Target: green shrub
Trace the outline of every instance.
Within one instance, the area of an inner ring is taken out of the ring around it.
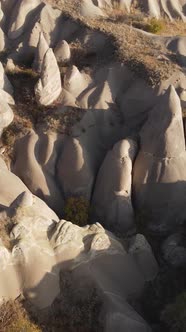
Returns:
[[[163,30],[163,25],[162,21],[159,20],[155,18],[152,18],[147,24],[145,28],[146,31],[152,33],[156,34],[157,33]]]
[[[82,196],[73,196],[75,197],[70,197],[66,200],[65,205],[64,211],[65,215],[65,219],[70,221],[80,226],[84,226],[88,223],[89,209],[89,203],[87,199]]]
[[[167,305],[162,313],[161,318],[164,323],[170,328],[170,332],[185,332],[186,330],[186,292],[182,292],[179,296],[176,297],[175,302],[172,303]]]

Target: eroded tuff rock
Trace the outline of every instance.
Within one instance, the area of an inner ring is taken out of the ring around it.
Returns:
[[[165,260],[174,267],[184,267],[186,262],[186,255],[185,238],[184,231],[182,228],[182,232],[180,232],[170,235],[163,243],[162,248],[162,252]]]
[[[32,64],[33,69],[40,73],[42,72],[42,68],[45,55],[49,48],[49,47],[44,36],[42,32],[40,32],[39,36],[38,45],[37,43],[37,48],[34,60],[33,65]]]
[[[7,103],[6,100],[4,100],[6,96],[4,93],[4,90],[0,90],[0,137],[2,133],[4,128],[8,127],[9,124],[13,121],[14,115],[14,114],[11,108]]]
[[[13,97],[13,88],[4,70],[2,63],[0,61],[0,96],[3,101],[9,104],[13,104],[12,105],[15,103]]]
[[[134,226],[134,213],[131,200],[132,178],[132,164],[134,160],[137,149],[136,143],[130,139],[126,139],[115,144],[112,150],[108,152],[99,170],[94,190],[92,202],[92,216],[93,220],[98,220],[107,229],[114,230],[120,234],[124,233]]]
[[[72,94],[72,96],[76,98],[87,88],[91,81],[90,77],[84,73],[81,73],[76,66],[72,65],[74,66],[69,67],[64,77],[64,87],[68,92]],[[78,80],[78,85],[77,83]]]
[[[30,193],[28,189],[22,181],[16,175],[9,171],[5,163],[1,157],[0,159],[0,206],[3,207],[9,207],[12,203],[21,193],[25,192]],[[36,215],[40,216],[41,215],[44,217],[50,218],[53,220],[58,220],[58,218],[55,213],[55,212],[50,209],[42,200],[35,196],[34,195],[33,206],[35,214]]]
[[[41,3],[41,1],[39,0],[32,0],[34,1],[26,0],[18,0],[13,10],[10,20],[9,26],[8,37],[11,39],[15,39],[19,37],[24,31],[26,26],[27,26],[28,17]]]
[[[179,36],[175,36],[177,37],[173,37],[169,38],[166,44],[166,47],[173,52],[176,53],[178,61],[179,62],[181,66],[185,67],[186,65],[186,38],[185,36],[181,37]]]
[[[185,164],[186,160],[184,132],[182,118],[182,111],[179,98],[173,86],[172,85],[160,99],[160,101],[149,114],[148,120],[145,124],[140,133],[140,140],[141,148],[134,165],[134,195],[136,207],[139,213],[146,214],[147,220],[149,220],[149,226],[153,231],[166,232],[180,224],[184,221],[186,213],[185,205],[186,191],[186,179]]]
[[[132,328],[136,328],[135,331],[150,331],[146,324],[127,303],[127,298],[132,296],[133,298],[138,297],[144,286],[145,281],[151,279],[156,275],[158,267],[152,254],[147,245],[136,245],[135,250],[133,248],[136,240],[126,244],[127,250],[123,247],[119,241],[112,233],[106,232],[100,224],[88,225],[82,228],[64,220],[59,222],[52,219],[48,216],[42,214],[41,210],[39,215],[35,210],[33,195],[27,192],[22,194],[6,209],[1,211],[0,216],[4,221],[13,222],[13,227],[11,233],[11,240],[16,240],[16,245],[14,245],[11,254],[2,244],[0,252],[0,267],[1,271],[0,278],[2,287],[0,295],[6,298],[13,298],[18,296],[23,292],[26,297],[39,308],[44,308],[50,305],[60,292],[60,286],[59,273],[63,279],[63,271],[70,271],[76,287],[85,280],[93,281],[95,287],[101,291],[101,296],[104,307],[104,331],[110,331],[111,326],[117,326],[121,329],[124,324]],[[148,277],[144,274],[142,266],[145,262],[144,251],[147,251],[148,263],[150,258],[151,263],[147,267],[147,271]],[[130,322],[125,318],[130,310]],[[134,256],[134,251],[138,258],[138,264]],[[111,309],[112,309],[112,316],[108,315]],[[6,286],[12,281],[11,287]],[[12,277],[17,276],[13,282]],[[118,316],[118,311],[122,314]],[[140,243],[145,243],[144,240]],[[118,275],[118,268],[120,272]]]
[[[47,106],[48,105],[52,104],[59,96],[62,90],[60,73],[55,56],[52,50],[53,49],[48,49],[44,57],[43,62],[42,68],[41,77],[35,87],[35,93],[36,99],[39,104]]]
[[[95,4],[91,1],[93,0],[82,0],[81,4],[81,8],[80,12],[82,16],[89,17],[93,18],[98,17],[104,16],[104,14],[100,8],[94,5]]]
[[[71,51],[68,43],[64,40],[60,41],[59,41],[56,46],[54,50],[54,53],[58,62],[61,63],[65,63],[69,62],[69,61],[71,57]]]
[[[62,136],[58,135],[55,133],[50,133],[46,134],[42,133],[37,133],[32,131],[17,142],[15,150],[16,152],[15,157],[15,161],[12,167],[13,172],[25,183],[32,193],[36,195],[42,199],[60,216],[62,216],[63,210],[63,199],[62,192],[59,187],[57,178],[55,172],[57,160],[61,150]]]

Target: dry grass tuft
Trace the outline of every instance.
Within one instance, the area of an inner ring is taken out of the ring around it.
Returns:
[[[19,302],[15,301],[7,301],[9,302],[4,302],[0,307],[0,332],[42,332],[42,330],[33,323],[30,320],[26,312]]]

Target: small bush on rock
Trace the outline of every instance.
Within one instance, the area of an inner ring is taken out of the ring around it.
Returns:
[[[163,25],[162,21],[159,20],[155,18],[152,18],[147,24],[145,30],[148,32],[156,34],[157,33],[163,30]]]
[[[88,223],[89,209],[89,203],[87,199],[82,196],[78,196],[76,197],[69,197],[66,201],[65,207],[64,210],[65,215],[65,219],[70,221],[80,226],[84,226]]]

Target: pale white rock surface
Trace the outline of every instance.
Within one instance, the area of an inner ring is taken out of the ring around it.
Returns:
[[[96,180],[91,204],[92,210],[92,216],[93,220],[98,220],[107,229],[112,230],[120,234],[124,233],[134,226],[134,213],[131,200],[132,178],[132,166],[137,150],[137,145],[133,140],[129,139],[120,141],[114,145],[113,149],[108,152],[99,170]]]
[[[94,180],[94,176],[95,172],[91,164],[89,155],[90,155],[87,151],[86,146],[82,146],[81,140],[74,138],[69,137],[65,140],[64,144],[64,148],[61,156],[59,159],[57,166],[58,178],[64,193],[65,197],[77,195],[81,195],[85,197],[85,198],[89,200],[91,195],[92,188]]]
[[[184,36],[178,36],[174,37],[170,37],[166,43],[166,47],[170,50],[176,54],[177,59],[181,66],[185,67],[186,65],[186,37]]]
[[[34,61],[32,66],[34,70],[35,70],[39,73],[41,73],[44,59],[45,55],[49,48],[49,47],[44,36],[42,32],[40,32],[39,37],[39,38],[35,55]]]
[[[53,48],[54,48],[57,43],[60,39],[61,33],[63,29],[62,28],[62,15],[61,10],[58,9],[53,7],[47,3],[42,9],[40,13],[38,21],[39,21],[40,26],[48,45]]]
[[[6,41],[6,37],[2,29],[1,28],[0,26],[0,52],[4,51],[5,49]]]
[[[14,8],[13,7],[13,11],[11,14],[9,26],[8,37],[11,39],[15,39],[19,37],[24,31],[27,26],[27,24],[28,16],[41,4],[41,0],[31,0],[33,1],[27,0],[18,0]]]
[[[184,235],[183,230],[182,231],[182,232],[175,233],[169,236],[163,243],[162,248],[162,252],[165,260],[174,267],[177,268],[184,267],[186,262],[186,251]]]
[[[13,94],[13,88],[5,73],[2,63],[0,61],[0,88],[11,94]]]
[[[46,202],[57,214],[61,216],[63,212],[63,197],[58,185],[55,172],[56,164],[61,147],[62,141],[62,137],[53,132],[46,134],[38,132],[32,131],[18,141],[17,141],[15,149],[15,160],[12,166],[12,171],[25,183],[32,193],[38,196]]]
[[[160,97],[159,102],[149,113],[148,120],[143,127],[140,133],[140,142],[141,148],[134,165],[134,174],[133,179],[135,204],[139,213],[146,213],[147,220],[150,220],[149,227],[153,230],[159,232],[166,232],[172,229],[177,225],[181,224],[185,219],[186,213],[185,203],[186,193],[186,173],[184,165],[186,161],[185,142],[180,100],[173,86],[170,86],[164,95]]]
[[[81,4],[81,8],[80,12],[82,16],[88,17],[92,18],[101,16],[105,16],[103,12],[99,7],[95,6],[92,0],[82,0]]]
[[[68,43],[64,40],[60,41],[59,41],[56,46],[54,50],[54,53],[58,62],[61,63],[66,63],[70,61],[71,57],[71,51]]]
[[[11,108],[7,103],[5,97],[4,90],[1,90],[0,88],[0,137],[4,128],[8,127],[9,124],[13,121],[14,117],[14,116],[13,112]]]
[[[77,67],[73,65],[74,66],[69,67],[64,77],[64,88],[73,95],[73,97],[77,98],[88,86],[91,82],[89,75],[80,72]],[[78,81],[78,85],[77,83]]]
[[[59,68],[57,62],[57,61],[53,52],[52,49],[49,48],[44,57],[43,62],[41,74],[41,77],[35,87],[35,93],[37,102],[42,105],[46,106],[52,104],[59,96],[62,90],[61,79]]]

